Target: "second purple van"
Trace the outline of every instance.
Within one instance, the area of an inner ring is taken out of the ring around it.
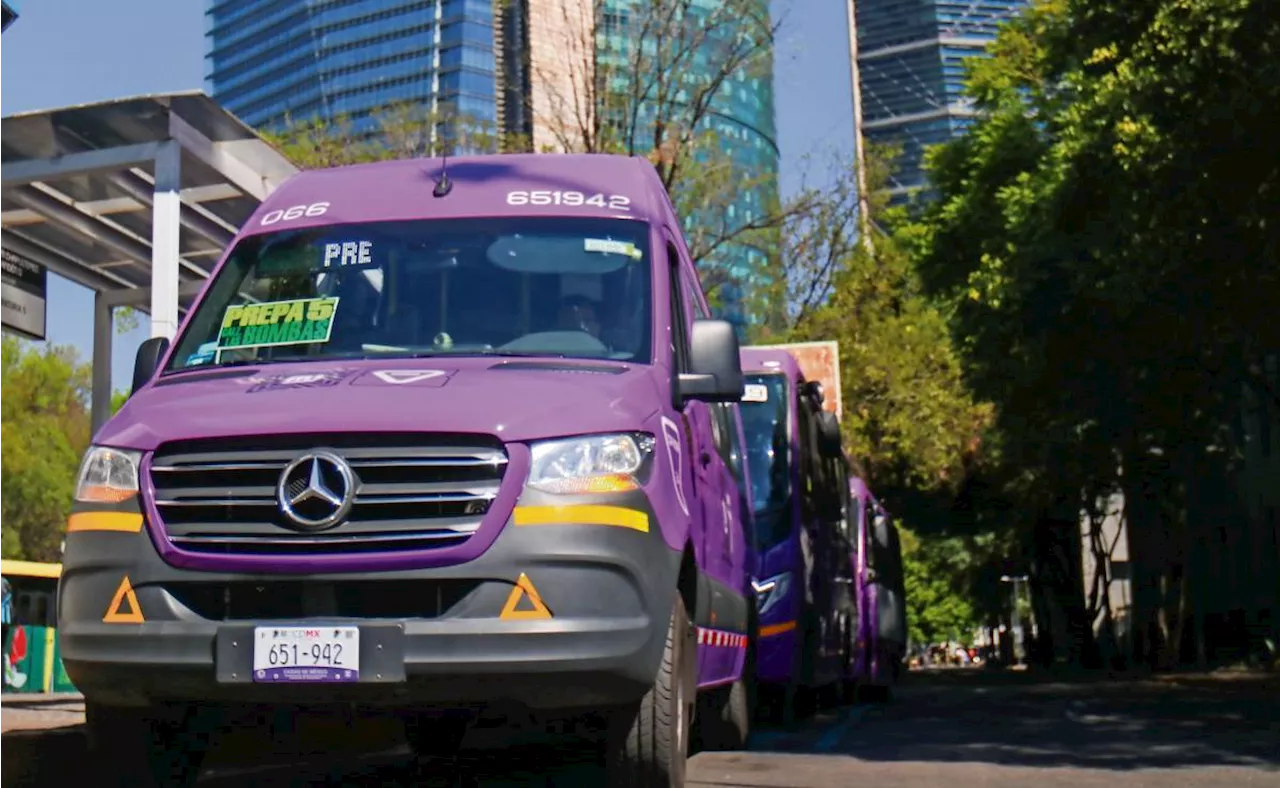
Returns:
[[[823,411],[821,384],[805,379],[795,358],[783,349],[742,348],[746,382],[741,410],[747,443],[756,535],[760,557],[755,582],[759,618],[758,679],[785,721],[794,717],[802,695],[839,687],[849,675],[858,621],[846,500],[848,471],[835,415]]]
[[[86,697],[88,737],[98,764],[131,785],[191,783],[215,734],[257,708],[382,709],[404,715],[409,742],[423,755],[449,753],[477,718],[550,720],[589,714],[604,718],[611,785],[671,788],[682,785],[696,698],[704,696],[703,737],[731,746],[745,741],[748,718],[751,546],[743,528],[744,466],[732,461],[743,378],[732,326],[711,318],[673,208],[652,166],[642,158],[590,155],[506,155],[377,163],[300,173],[271,194],[232,241],[176,333],[139,348],[130,400],[95,436],[81,466],[66,544],[57,615],[67,673]]]

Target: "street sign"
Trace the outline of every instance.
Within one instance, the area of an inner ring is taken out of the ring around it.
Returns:
[[[43,266],[33,262],[7,249],[2,249],[0,253],[2,257],[3,275],[0,279],[0,300],[3,306],[3,328],[39,342],[46,338],[47,269]]]

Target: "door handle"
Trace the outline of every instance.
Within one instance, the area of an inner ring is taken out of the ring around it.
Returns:
[[[711,463],[711,456],[709,452],[704,451],[700,453],[699,458],[700,463],[704,468]]]

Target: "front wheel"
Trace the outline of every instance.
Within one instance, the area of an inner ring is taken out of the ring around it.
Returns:
[[[682,599],[678,595],[670,618],[663,656],[654,683],[638,705],[617,713],[612,721],[607,746],[606,767],[610,788],[683,788],[689,747],[689,731],[696,692],[696,636]]]
[[[201,724],[193,708],[120,708],[88,702],[86,706],[86,730],[90,757],[103,771],[97,784],[136,788],[143,786],[177,788],[195,785],[200,767],[208,750],[211,731]]]

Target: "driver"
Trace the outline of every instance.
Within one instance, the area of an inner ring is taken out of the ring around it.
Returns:
[[[586,296],[578,295],[569,295],[562,300],[558,319],[558,326],[564,330],[578,330],[589,334],[593,337],[599,339],[601,331],[601,326],[597,316],[596,302]]]

